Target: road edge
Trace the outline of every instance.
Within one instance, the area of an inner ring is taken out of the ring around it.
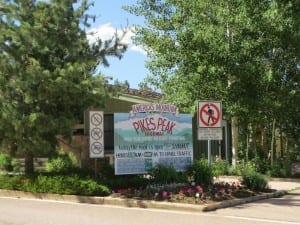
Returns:
[[[127,207],[138,208],[149,208],[169,210],[183,211],[196,212],[203,212],[214,211],[218,209],[230,207],[270,198],[274,198],[281,197],[289,192],[284,190],[277,191],[270,193],[266,193],[258,195],[245,198],[239,199],[226,200],[221,202],[210,204],[197,205],[181,203],[160,202],[148,200],[130,199],[126,198],[108,197],[81,196],[77,195],[62,195],[56,194],[38,193],[34,193],[12,190],[0,189],[0,197],[7,197],[25,199],[31,199],[50,200],[66,202],[91,204],[108,205]]]

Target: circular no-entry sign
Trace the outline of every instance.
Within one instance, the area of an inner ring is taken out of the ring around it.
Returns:
[[[207,102],[201,102],[203,103],[199,103],[199,107],[198,111],[199,115],[199,127],[221,127],[221,103],[219,102],[215,102],[211,103]]]

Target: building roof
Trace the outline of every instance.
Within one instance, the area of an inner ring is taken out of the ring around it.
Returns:
[[[155,92],[151,90],[141,90],[129,88],[121,88],[119,94],[108,101],[107,102],[105,107],[105,111],[108,113],[121,112],[127,112],[131,111],[132,105],[139,104],[156,103],[161,102],[162,98],[163,100],[163,95],[159,93]]]
[[[124,90],[123,88],[122,94],[126,95],[130,95],[138,97],[146,98],[150,100],[161,100],[163,98],[163,94],[156,92],[155,92],[151,90],[141,90],[129,88],[125,88]]]

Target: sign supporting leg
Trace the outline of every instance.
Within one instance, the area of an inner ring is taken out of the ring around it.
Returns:
[[[98,177],[98,169],[97,162],[97,158],[95,158],[94,163],[94,168],[95,174],[94,175],[96,181]]]
[[[219,156],[218,154],[219,159],[222,159],[221,146],[221,142],[219,139],[218,144]]]
[[[210,167],[212,162],[211,157],[211,140],[208,140],[208,164]]]

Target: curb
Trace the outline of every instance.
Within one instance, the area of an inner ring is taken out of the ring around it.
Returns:
[[[287,194],[287,191],[283,190],[279,190],[281,191],[275,191],[277,192],[263,194],[249,197],[240,199],[236,199],[223,201],[219,203],[212,204],[204,207],[203,210],[204,212],[217,210],[218,209],[230,207],[234,206],[248,203],[265,199],[272,198],[276,198],[281,197],[286,194]]]
[[[196,212],[203,212],[214,211],[218,209],[225,208],[248,203],[265,199],[272,198],[281,197],[289,192],[283,190],[245,198],[239,199],[227,200],[217,203],[205,205],[198,205],[179,203],[160,202],[149,200],[145,200],[129,199],[113,197],[93,197],[87,196],[67,195],[36,193],[25,192],[21,191],[9,190],[0,189],[0,197],[8,197],[28,199],[32,199],[49,200],[65,202],[80,203],[90,204],[109,205],[134,208],[151,208],[167,210],[183,211]]]
[[[130,199],[114,197],[102,197],[70,195],[49,194],[41,193],[35,193],[27,192],[12,190],[8,190],[0,189],[0,197],[8,197],[24,199],[29,199],[50,200],[64,202],[78,203],[89,204],[110,205],[117,206],[135,208],[151,208],[168,210],[187,211],[191,211],[196,212],[203,211],[203,207],[206,205],[194,205],[190,204],[178,203],[160,202],[149,200],[144,200]]]

